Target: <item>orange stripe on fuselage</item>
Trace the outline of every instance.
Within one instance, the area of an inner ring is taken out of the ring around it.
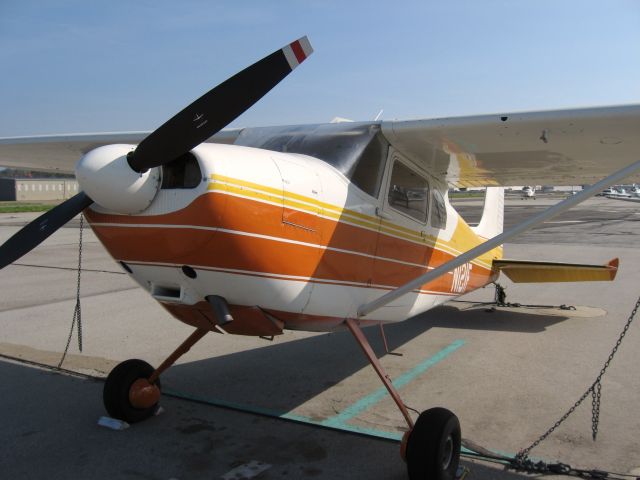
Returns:
[[[103,214],[88,209],[87,217],[97,235],[114,258],[130,262],[169,264],[182,264],[219,269],[230,269],[366,285],[398,286],[425,272],[428,266],[437,266],[451,259],[452,255],[427,245],[409,241],[364,228],[302,212],[296,211],[297,218],[303,225],[312,226],[315,231],[283,223],[283,207],[219,192],[211,192],[200,196],[184,209],[163,215],[143,216],[127,216]],[[491,271],[474,264],[466,291],[475,289],[490,281]],[[451,294],[451,275],[445,275],[422,289]],[[383,257],[424,266],[414,266],[378,258]],[[280,242],[251,235],[261,235],[283,239]],[[348,250],[354,253],[340,252],[332,249]],[[189,226],[208,228],[212,230],[195,229]],[[308,244],[283,243],[283,241]],[[143,226],[162,225],[152,228]]]

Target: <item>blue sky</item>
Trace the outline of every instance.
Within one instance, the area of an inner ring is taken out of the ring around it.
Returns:
[[[0,8],[0,136],[154,129],[198,96],[251,63],[302,35],[308,34],[316,53],[232,126],[246,126],[322,122],[338,116],[368,121],[384,108],[383,119],[403,119],[631,103],[640,103],[640,0],[603,0],[370,1],[139,1],[135,2],[70,0],[51,1],[2,0]]]

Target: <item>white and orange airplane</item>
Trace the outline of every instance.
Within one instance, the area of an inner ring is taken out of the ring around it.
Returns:
[[[501,272],[519,282],[613,280],[617,270],[617,259],[601,266],[503,260],[502,244],[512,237],[581,202],[640,169],[640,105],[426,120],[353,122],[221,130],[261,98],[313,52],[306,36],[271,54],[208,92],[153,132],[42,136],[0,139],[0,165],[75,173],[83,191],[35,220],[0,247],[0,268],[17,260],[82,211],[111,256],[175,318],[196,328],[193,334],[156,369],[139,360],[124,361],[109,374],[104,387],[105,406],[110,415],[134,423],[152,415],[160,397],[159,375],[208,332],[263,336],[279,335],[286,329],[325,331],[346,328],[351,331],[400,409],[409,426],[401,446],[411,479],[455,477],[462,440],[457,416],[442,407],[426,410],[414,422],[362,332],[361,327],[402,321],[496,280]],[[517,226],[503,232],[504,185],[539,184],[595,184]],[[480,224],[471,228],[448,203],[449,186],[488,186]]]

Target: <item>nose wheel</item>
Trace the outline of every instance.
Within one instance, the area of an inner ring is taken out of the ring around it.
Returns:
[[[422,412],[406,439],[406,449],[405,453],[408,471],[409,480],[455,480],[458,467],[461,445],[461,431],[458,418],[450,411],[444,408],[438,407]]]
[[[155,380],[152,384],[148,380],[154,371],[153,367],[143,360],[131,359],[118,364],[110,373],[106,380],[103,391],[103,403],[110,416],[131,423],[135,423],[147,419],[155,413],[160,396],[160,379]]]
[[[156,369],[143,360],[133,359],[124,361],[116,366],[107,377],[103,392],[103,399],[105,407],[111,417],[123,420],[129,423],[135,423],[151,417],[156,411],[161,394],[161,386],[159,376],[172,365],[206,334],[208,330],[198,328]]]

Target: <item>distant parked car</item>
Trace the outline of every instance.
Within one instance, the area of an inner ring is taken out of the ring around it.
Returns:
[[[530,186],[524,186],[522,190],[522,198],[525,199],[533,198],[534,200],[536,199],[535,192],[535,188],[534,188]]]
[[[597,194],[597,196],[603,196],[614,195],[618,193],[612,188],[608,188]]]

